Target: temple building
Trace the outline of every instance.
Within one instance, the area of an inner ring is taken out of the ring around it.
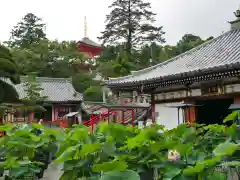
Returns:
[[[45,109],[45,111],[41,113],[31,112],[26,113],[22,111],[20,112],[17,111],[18,107],[15,103],[14,110],[8,113],[6,113],[3,119],[3,123],[10,122],[25,122],[34,120],[42,118],[44,122],[49,122],[58,120],[62,120],[65,115],[71,112],[80,112],[81,105],[83,98],[82,94],[76,92],[73,86],[72,87],[72,82],[71,78],[57,78],[37,77],[36,82],[41,86],[42,90],[40,94],[46,98],[42,104]],[[25,75],[21,79],[21,84],[13,85],[17,92],[20,100],[26,98],[27,95],[25,89],[25,84],[28,79]]]
[[[180,55],[151,67],[137,71],[132,72],[130,75],[118,78],[111,78],[105,82],[106,86],[111,89],[114,95],[121,99],[128,94],[128,98],[138,102],[140,96],[150,101],[152,110],[152,121],[163,125],[167,128],[174,128],[180,123],[187,121],[209,124],[216,123],[221,123],[223,118],[229,114],[228,108],[232,103],[240,103],[240,9],[235,12],[236,20],[230,22],[231,29],[227,32],[214,39],[207,41],[207,42]],[[149,95],[151,98],[147,99]]]
[[[84,53],[90,58],[94,58],[96,56],[100,55],[101,51],[102,53],[103,47],[101,45],[95,42],[90,39],[89,38],[87,34],[87,24],[86,15],[84,18],[84,36],[82,40],[78,41],[78,43],[79,51]]]
[[[93,41],[88,37],[87,28],[87,24],[86,15],[84,18],[84,36],[81,40],[77,42],[77,44],[79,51],[83,53],[87,58],[86,60],[81,63],[77,64],[76,67],[79,72],[83,72],[90,73],[98,80],[102,80],[102,78],[100,74],[99,73],[95,74],[94,72],[96,63],[96,59],[95,58],[100,55],[103,50],[103,47],[99,44]]]

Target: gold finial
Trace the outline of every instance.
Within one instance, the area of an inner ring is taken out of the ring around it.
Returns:
[[[85,15],[84,18],[84,37],[87,37],[87,20]]]

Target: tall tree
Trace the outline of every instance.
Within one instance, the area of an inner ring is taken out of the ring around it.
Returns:
[[[106,25],[105,29],[102,33],[102,36],[98,38],[104,42],[102,43],[114,43],[120,40],[124,40],[126,44],[125,47],[128,53],[131,53],[133,46],[138,45],[142,45],[151,42],[159,42],[161,43],[165,41],[162,36],[164,33],[162,29],[162,26],[158,27],[153,25],[155,21],[155,13],[151,12],[151,5],[149,2],[145,2],[145,0],[114,0],[114,2],[108,7],[112,9],[109,15],[106,16]]]
[[[29,48],[31,44],[35,43],[39,43],[41,40],[46,39],[46,35],[44,31],[45,25],[42,21],[42,19],[37,17],[37,16],[32,13],[27,13],[23,18],[13,29],[11,33],[10,43],[9,45],[13,47],[28,48]]]

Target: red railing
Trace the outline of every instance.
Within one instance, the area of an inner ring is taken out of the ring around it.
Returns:
[[[90,120],[83,122],[82,125],[89,127],[90,125],[91,131],[92,133],[94,129],[94,125],[97,124],[97,123],[105,118],[108,118],[110,114],[111,115],[115,115],[117,113],[113,111],[106,111],[108,112],[104,112],[98,115],[94,116],[91,117]]]

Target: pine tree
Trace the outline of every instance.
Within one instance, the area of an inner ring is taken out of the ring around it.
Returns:
[[[25,15],[21,22],[20,22],[15,26],[14,27],[11,33],[11,36],[9,44],[12,47],[29,48],[31,44],[38,43],[39,43],[41,40],[46,39],[46,35],[44,31],[45,25],[46,24],[42,23],[42,19],[31,13],[29,13]]]
[[[102,36],[98,38],[104,42],[102,43],[115,43],[116,41],[120,41],[124,40],[126,44],[125,45],[126,50],[130,53],[133,47],[137,45],[142,45],[147,44],[152,42],[156,42],[161,43],[165,41],[162,36],[164,33],[162,29],[162,26],[158,27],[153,25],[155,21],[155,13],[151,12],[151,4],[142,0],[116,0],[108,7],[112,9],[109,15],[106,16],[106,22],[105,31],[101,32]]]
[[[20,82],[20,80],[18,72],[18,67],[12,58],[12,54],[10,53],[9,49],[4,46],[0,44],[0,103],[5,102],[14,101],[18,99],[18,95],[15,89],[11,83],[12,83],[15,84],[21,83]],[[8,83],[8,79],[12,82],[10,83]]]
[[[43,101],[47,99],[47,97],[42,95],[41,93],[43,90],[43,89],[39,83],[37,81],[36,77],[34,73],[28,75],[26,83],[24,85],[24,91],[26,95],[27,96],[23,99],[22,100],[25,106],[24,107],[25,111],[34,111],[36,110],[45,111],[45,110],[41,105]]]

